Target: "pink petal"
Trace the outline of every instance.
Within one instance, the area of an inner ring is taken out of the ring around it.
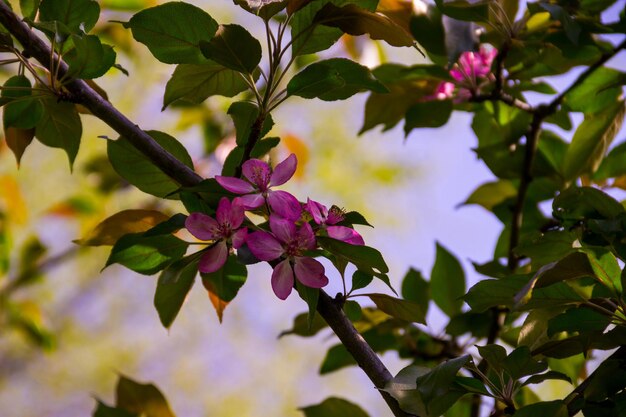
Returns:
[[[308,198],[307,200],[306,209],[312,216],[315,223],[320,224],[325,221],[328,211],[325,206],[319,203]]]
[[[233,248],[238,249],[245,243],[246,243],[246,239],[248,234],[248,229],[246,228],[242,228],[233,233],[232,238],[231,236]]]
[[[345,216],[344,217],[344,212],[338,207],[334,205],[333,205],[328,212],[328,213],[325,224],[329,225],[333,225],[340,222],[344,220]]]
[[[294,174],[296,170],[297,164],[297,157],[293,153],[280,163],[274,167],[273,173],[272,173],[269,185],[272,186],[278,186],[283,184],[287,182]]]
[[[275,267],[272,274],[271,281],[272,288],[277,297],[284,301],[290,294],[294,285],[294,277],[292,268],[288,260],[284,260]]]
[[[454,66],[449,72],[452,77],[457,81],[461,82],[465,80],[466,76],[462,69],[460,69],[458,65],[454,65]]]
[[[222,268],[226,261],[228,254],[228,248],[226,243],[222,240],[208,250],[201,258],[199,262],[198,268],[200,272],[207,273],[211,273],[217,271]]]
[[[453,83],[449,82],[441,82],[435,91],[435,98],[438,100],[445,100],[452,97],[454,93],[455,86]]]
[[[297,220],[300,218],[302,209],[298,200],[292,195],[284,191],[270,191],[267,196],[267,200],[271,209],[281,217],[291,220]]]
[[[317,246],[314,233],[309,223],[304,223],[298,231],[297,235],[298,243],[298,247],[301,249],[311,250],[316,248]]]
[[[294,266],[296,278],[303,284],[312,288],[322,288],[328,284],[328,278],[324,275],[325,271],[323,265],[316,260],[305,257],[296,257]]]
[[[258,159],[251,159],[242,164],[242,171],[245,177],[260,190],[263,191],[267,190],[268,185],[270,181],[271,170],[268,164]]]
[[[296,227],[293,221],[285,219],[274,214],[271,214],[269,220],[270,228],[274,234],[280,241],[284,243],[288,243],[295,239],[296,239]]]
[[[193,236],[201,240],[213,240],[221,237],[220,235],[218,223],[211,217],[202,213],[196,212],[190,214],[185,221],[185,226]]]
[[[216,212],[216,219],[219,224],[223,226],[228,226],[225,228],[232,230],[238,228],[242,224],[244,217],[244,210],[240,198],[236,198],[232,204],[226,197],[222,197],[219,202]]]
[[[244,194],[256,191],[253,185],[241,179],[233,177],[219,176],[214,177],[218,183],[226,190],[236,194]]]
[[[265,202],[265,198],[259,193],[253,194],[247,194],[240,197],[241,203],[246,210],[253,210],[258,208],[262,206]]]
[[[217,208],[215,217],[217,221],[221,226],[228,222],[228,215],[231,209],[231,202],[226,197],[222,197],[219,202]]]
[[[284,252],[282,245],[272,234],[264,231],[257,231],[247,235],[246,242],[250,250],[256,258],[262,261],[270,261],[280,257]]]
[[[364,241],[360,234],[353,229],[348,227],[342,226],[330,226],[326,229],[329,237],[349,243],[355,245],[364,245]]]

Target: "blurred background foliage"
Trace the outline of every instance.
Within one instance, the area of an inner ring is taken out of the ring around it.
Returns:
[[[277,336],[291,325],[294,314],[307,308],[296,296],[279,303],[270,290],[268,265],[256,265],[250,269],[250,278],[220,325],[204,291],[192,291],[187,305],[170,331],[163,330],[152,304],[156,279],[139,276],[117,265],[100,272],[109,250],[104,248],[79,249],[72,241],[81,237],[103,219],[126,208],[153,208],[172,213],[182,210],[177,202],[158,200],[126,185],[106,160],[106,140],[99,137],[116,137],[113,131],[93,116],[83,116],[84,138],[72,172],[68,168],[65,153],[33,143],[24,154],[19,171],[12,153],[0,141],[0,410],[3,417],[89,415],[95,404],[88,393],[111,393],[119,372],[157,384],[167,395],[171,405],[179,416],[298,416],[297,407],[318,402],[333,394],[355,401],[374,416],[388,413],[370,382],[355,366],[321,377],[317,368],[333,342],[327,332],[310,339]],[[364,94],[343,102],[324,103],[297,99],[273,113],[276,124],[270,136],[282,136],[282,143],[272,156],[278,161],[293,151],[301,163],[289,190],[302,200],[309,196],[328,205],[333,204],[363,213],[376,229],[360,229],[367,242],[385,254],[396,288],[408,267],[431,268],[437,239],[454,253],[463,253],[470,284],[477,281],[469,262],[490,260],[499,231],[498,221],[476,206],[457,208],[478,184],[490,178],[489,172],[468,149],[477,145],[470,131],[470,115],[456,112],[444,128],[415,130],[407,139],[399,126],[382,135],[377,129],[356,137],[363,122]],[[158,129],[176,136],[190,151],[197,171],[208,177],[218,173],[235,134],[226,111],[231,100],[212,98],[200,106],[174,106],[161,113],[163,89],[174,68],[157,62],[116,20],[126,20],[134,11],[160,3],[155,0],[100,0],[103,11],[95,32],[117,48],[119,62],[131,75],[113,69],[98,81],[114,105],[145,129]],[[426,61],[414,50],[390,49],[372,41],[345,37],[324,56],[349,56],[368,66],[389,60],[410,65]],[[189,1],[210,11],[217,20],[244,24],[257,38],[263,38],[262,26],[227,0]],[[564,382],[548,382],[540,394],[548,400],[568,391]],[[437,308],[432,308],[427,323],[435,335],[445,325]],[[386,353],[383,358],[394,375],[405,363],[395,355]],[[626,67],[623,53],[612,65]],[[553,86],[561,86],[566,80],[555,76]],[[336,278],[328,292],[340,290]]]

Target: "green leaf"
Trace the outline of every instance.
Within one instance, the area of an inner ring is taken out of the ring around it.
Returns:
[[[462,267],[458,260],[446,249],[437,242],[436,249],[436,259],[431,274],[430,286],[432,298],[439,308],[450,317],[460,313],[463,302],[462,298],[465,294],[465,275]]]
[[[169,328],[172,324],[181,308],[195,280],[198,270],[198,263],[203,252],[198,252],[173,263],[163,270],[159,277],[154,298],[154,305],[158,313],[161,323],[165,328]]]
[[[414,128],[433,128],[443,126],[449,119],[453,109],[452,101],[448,100],[434,100],[434,101],[415,103],[407,110],[404,128],[405,136],[407,136]]]
[[[611,321],[611,318],[584,306],[579,306],[570,309],[550,319],[548,323],[547,334],[550,337],[560,332],[567,332],[571,333],[576,332],[582,333],[587,332],[604,331]]]
[[[97,405],[91,417],[138,417],[137,414],[131,413],[124,409],[109,406],[103,403],[99,400],[95,400],[97,401]]]
[[[372,275],[356,269],[352,276],[352,285],[351,292],[360,289],[364,288],[371,283],[374,277]]]
[[[410,322],[415,322],[425,324],[425,309],[420,305],[414,302],[393,297],[383,294],[368,294],[368,296],[376,305],[379,309],[393,317]]]
[[[287,86],[287,91],[290,96],[296,95],[305,98],[319,98],[326,101],[344,100],[360,92],[368,90],[380,93],[388,92],[385,86],[375,79],[368,68],[344,58],[334,58],[317,62],[310,65],[291,79]]]
[[[250,134],[259,115],[259,109],[255,104],[248,102],[236,102],[231,104],[228,110],[228,114],[232,117],[235,126],[236,134],[236,142],[238,146],[245,146],[249,138]],[[265,120],[260,136],[261,137],[274,126],[270,115]]]
[[[444,0],[434,0],[437,6],[443,14],[462,21],[481,22],[487,22],[489,18],[489,8],[490,2],[485,0],[470,3],[470,2],[462,0],[458,0],[447,2],[442,1]]]
[[[368,417],[368,414],[357,405],[346,400],[334,397],[329,397],[321,403],[316,405],[300,408],[305,417]]]
[[[188,243],[172,235],[160,235],[147,237],[142,234],[128,234],[119,239],[113,247],[105,267],[115,263],[118,263],[136,272],[146,275],[152,275],[160,271],[173,262],[183,257],[188,247]]]
[[[593,114],[602,111],[618,100],[621,93],[620,85],[626,83],[626,78],[623,72],[611,68],[601,67],[594,71],[586,78],[565,95],[564,102],[568,108],[574,111]]]
[[[158,211],[152,210],[132,210],[124,210],[109,217],[101,222],[83,238],[75,241],[78,245],[92,246],[113,245],[123,236],[130,233],[138,233],[145,232],[160,223],[168,220],[168,216]]]
[[[541,374],[534,375],[525,380],[523,384],[524,386],[532,384],[538,384],[543,382],[547,380],[561,380],[566,381],[572,383],[571,379],[566,375],[560,372],[556,371],[548,371],[548,372]]]
[[[559,21],[568,38],[573,44],[578,45],[579,38],[582,30],[579,24],[571,17],[569,12],[559,5],[539,2],[541,3],[536,3],[537,5],[550,13],[552,19]]]
[[[248,88],[246,83],[238,72],[212,61],[208,61],[200,64],[182,64],[178,65],[167,84],[164,97],[163,110],[170,104],[178,99],[195,104],[201,103],[211,96],[218,95],[228,97],[232,97]]]
[[[242,27],[234,24],[228,25],[220,25],[214,37],[209,42],[200,42],[200,47],[202,52],[205,57],[233,70],[243,73],[252,74],[257,67],[261,59],[262,52],[260,43]]]
[[[492,211],[494,207],[517,195],[517,189],[511,181],[507,180],[497,180],[499,181],[488,182],[481,185],[474,191],[472,193],[463,204],[476,204],[481,206],[490,211]]]
[[[352,3],[341,7],[336,6],[332,2],[328,2],[315,16],[313,23],[338,28],[343,32],[355,36],[367,34],[374,40],[382,40],[390,45],[398,47],[403,46],[413,46],[415,42],[411,34],[389,17],[383,14],[368,10]]]
[[[124,23],[124,27],[131,29],[134,38],[148,47],[151,52],[159,61],[170,64],[198,64],[206,61],[200,49],[201,41],[211,41],[218,28],[218,24],[211,16],[198,7],[182,2],[169,2],[158,6],[142,10],[131,18],[129,22]]]
[[[318,1],[312,1],[292,15],[291,24],[292,29],[291,32],[292,43],[291,50],[292,56],[306,55],[327,49],[339,39],[343,33],[340,29],[315,24],[314,20],[317,13],[324,6],[324,2]]]
[[[236,256],[230,254],[223,268],[213,273],[202,273],[202,282],[209,294],[209,296],[221,323],[223,316],[223,312],[227,306],[236,296],[239,290],[244,284],[247,278],[247,268],[237,261]]]
[[[25,19],[29,19],[34,20],[36,14],[41,0],[20,0],[19,5],[20,3],[20,8],[22,15]]]
[[[0,101],[4,104],[3,117],[3,124],[5,132],[9,128],[14,128],[26,130],[34,128],[41,119],[43,115],[43,107],[41,101],[32,93],[30,80],[25,75],[17,75],[8,79],[3,86]]]
[[[496,373],[500,373],[503,368],[503,363],[507,357],[507,353],[505,348],[499,345],[493,344],[483,346],[477,346],[480,355],[489,365]]]
[[[403,278],[401,290],[402,297],[407,300],[417,303],[422,308],[425,316],[429,308],[430,295],[430,284],[425,280],[420,271],[411,268]]]
[[[72,33],[89,32],[95,25],[98,20],[100,12],[100,8],[97,1],[89,0],[42,0],[39,7],[39,21],[44,22],[50,22],[57,21],[65,25]]]
[[[568,412],[566,404],[561,400],[554,400],[556,401],[542,402],[528,405],[523,407],[516,412],[515,411],[514,417],[535,417],[539,416],[562,417],[568,417]]]
[[[314,321],[318,303],[319,297],[319,289],[309,287],[303,284],[298,280],[296,280],[296,289],[301,298],[307,303],[308,309],[308,316],[307,323],[309,327],[312,327]]]
[[[354,245],[341,241],[327,237],[318,237],[317,240],[321,247],[325,249],[332,254],[353,263],[356,267],[366,273],[369,273],[381,279],[390,287],[388,278],[385,274],[389,271],[388,267],[379,251],[368,246]]]
[[[583,174],[593,174],[598,168],[609,146],[620,129],[623,120],[626,113],[626,108],[623,99],[599,113],[585,115],[585,118],[576,131],[565,156],[562,171],[563,175],[566,180],[571,181]]]
[[[584,248],[583,250],[587,255],[592,269],[599,281],[606,287],[610,289],[614,289],[618,293],[622,293],[621,276],[621,269],[615,256],[612,252],[604,248]]]
[[[593,175],[593,179],[600,181],[611,178],[620,177],[626,175],[626,166],[623,162],[626,157],[626,142],[622,142],[622,143],[613,148],[602,161],[597,171]]]
[[[411,32],[419,44],[428,52],[437,56],[447,57],[447,51],[445,41],[445,30],[442,21],[442,15],[438,8],[431,5],[427,5],[427,11],[424,13],[417,14],[412,17],[410,23]]]
[[[142,384],[132,380],[122,375],[120,375],[116,389],[116,406],[124,409],[132,413],[141,415],[147,417],[175,417],[175,415],[171,410],[165,398],[155,385],[151,384]]]
[[[584,220],[593,219],[613,219],[625,212],[624,206],[612,197],[600,190],[592,187],[570,187],[558,195],[553,202],[553,213],[554,217],[564,222],[570,223],[574,224]]]
[[[359,303],[351,300],[344,301],[344,303],[342,308],[347,317],[353,322],[360,320],[363,316],[363,311]]]
[[[280,138],[276,137],[270,137],[264,139],[257,142],[253,148],[250,154],[252,158],[261,158],[267,154],[275,147],[280,143]]]
[[[144,192],[163,198],[175,192],[181,186],[166,174],[142,153],[135,148],[126,138],[121,137],[115,141],[111,140],[107,141],[107,153],[112,166],[121,177]],[[167,151],[188,167],[193,168],[193,163],[184,146],[174,138],[165,133],[157,131],[146,131],[152,138]]]
[[[111,46],[102,44],[98,36],[92,35],[80,36],[72,35],[71,39],[74,47],[63,56],[69,66],[68,75],[76,78],[89,79],[97,78],[103,75],[115,64],[116,54]]]
[[[82,134],[82,126],[81,121],[75,106],[71,103],[62,101],[60,102],[54,97],[47,97],[40,99],[43,106],[43,115],[36,127],[35,135],[38,140],[45,145],[50,147],[63,149],[67,154],[70,162],[70,166],[72,166],[78,151]]]
[[[547,363],[536,361],[532,356],[528,346],[520,346],[511,352],[501,363],[502,368],[510,375],[513,380],[519,379],[525,376],[531,375],[543,372],[547,369]]]
[[[320,315],[316,315],[313,317],[313,321],[309,326],[309,313],[305,312],[297,315],[294,319],[293,325],[291,329],[284,331],[279,334],[279,338],[288,335],[297,335],[303,337],[311,337],[317,334],[321,330],[329,326],[324,319]]]

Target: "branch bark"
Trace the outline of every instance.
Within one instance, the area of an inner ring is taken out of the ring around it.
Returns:
[[[74,79],[65,86],[72,95],[74,100],[84,106],[118,133],[128,139],[133,146],[145,155],[166,174],[182,185],[191,186],[198,184],[202,178],[166,151],[147,134],[120,112],[82,80]],[[378,356],[365,341],[342,311],[325,292],[321,291],[317,309],[372,382],[376,388],[383,388],[392,376]],[[59,65],[59,77],[63,77],[69,67],[55,56],[55,62],[51,62],[51,51],[47,44],[32,31],[4,2],[0,1],[0,22],[22,45],[26,53],[48,68]],[[395,417],[412,417],[401,410],[396,400],[385,392],[379,391]]]

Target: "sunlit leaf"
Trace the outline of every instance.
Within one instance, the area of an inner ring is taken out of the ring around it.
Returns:
[[[375,303],[378,308],[393,317],[410,322],[416,322],[425,324],[425,309],[420,305],[414,302],[393,297],[383,294],[368,294],[368,297]]]
[[[517,189],[511,181],[507,180],[498,180],[500,181],[488,182],[483,184],[476,189],[467,199],[463,204],[476,204],[481,206],[490,211],[496,206],[510,198],[517,196]]]
[[[334,397],[331,397],[316,405],[300,408],[305,417],[344,417],[348,416],[353,417],[368,417],[368,414],[357,405],[346,400]]]
[[[124,409],[132,413],[148,417],[176,417],[170,408],[165,398],[155,385],[138,383],[122,375],[120,375],[116,389],[116,407]]]
[[[85,236],[81,239],[75,241],[77,244],[89,246],[114,245],[124,234],[145,232],[156,225],[169,219],[169,217],[159,211],[151,210],[140,210],[132,209],[119,212],[111,216],[104,220]]]

